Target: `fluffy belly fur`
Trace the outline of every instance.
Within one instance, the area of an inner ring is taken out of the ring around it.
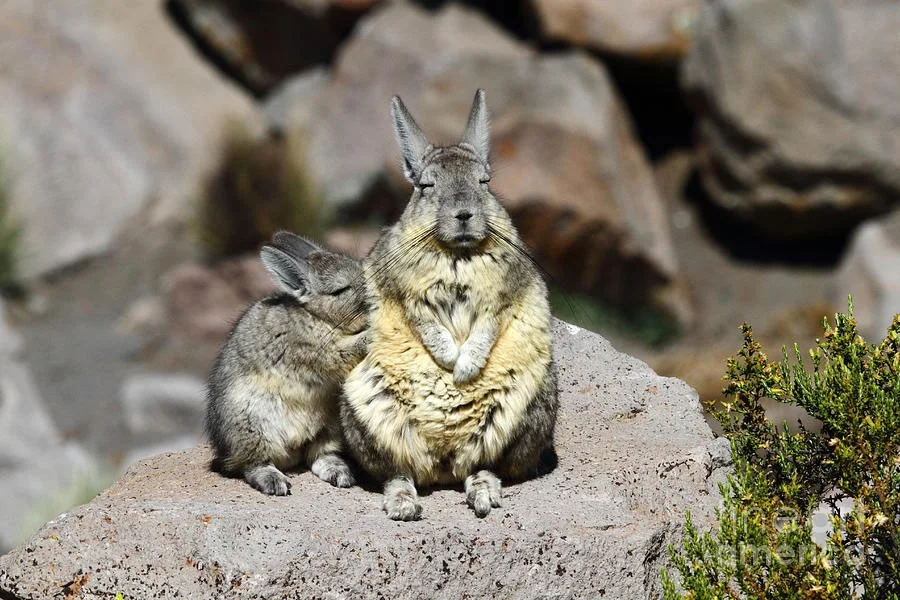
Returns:
[[[418,484],[461,482],[478,467],[491,468],[515,437],[527,407],[548,375],[551,358],[551,337],[546,317],[514,306],[502,317],[497,341],[483,370],[473,381],[457,386],[453,381],[453,375],[438,366],[404,317],[401,307],[386,300],[372,315],[370,353],[350,374],[345,384],[347,402],[360,422],[367,430],[379,448],[391,456],[396,466],[411,473]]]
[[[337,393],[336,386],[324,382],[299,380],[277,371],[266,371],[244,376],[233,387],[230,392],[243,400],[243,411],[246,415],[245,419],[257,423],[259,439],[254,438],[254,443],[265,450],[265,458],[273,463],[278,469],[289,469],[295,467],[304,457],[303,452],[310,443],[322,434],[329,418],[336,418],[333,406]]]

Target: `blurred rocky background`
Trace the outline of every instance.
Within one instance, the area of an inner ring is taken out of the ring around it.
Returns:
[[[810,345],[826,315],[844,307],[851,292],[864,333],[877,339],[900,306],[900,218],[900,127],[900,4],[894,0],[490,0],[465,2],[362,0],[6,0],[0,4],[0,289],[0,503],[0,553],[60,510],[87,498],[138,457],[194,445],[202,434],[203,380],[231,324],[246,305],[274,288],[254,256],[259,244],[280,227],[310,235],[362,257],[382,226],[398,216],[410,192],[400,173],[388,116],[389,97],[399,92],[432,138],[456,142],[475,88],[486,87],[492,118],[494,184],[546,274],[558,316],[599,331],[664,374],[684,378],[709,402],[719,398],[724,359],[739,347],[738,324],[750,320],[772,353],[793,340]]]

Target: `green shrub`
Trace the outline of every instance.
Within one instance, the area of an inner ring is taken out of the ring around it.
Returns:
[[[858,335],[851,304],[847,315],[839,313],[809,354],[811,364],[806,365],[796,344],[790,357],[785,349],[783,361],[771,362],[761,350],[748,325],[743,325],[744,342],[738,357],[728,360],[726,378],[730,380],[724,392],[730,400],[715,415],[731,440],[735,471],[721,488],[725,501],[717,516],[717,532],[699,532],[688,516],[683,549],[669,549],[681,582],[680,592],[667,572],[663,573],[665,598],[714,599],[900,599],[900,315],[896,316],[883,342],[873,346]],[[822,423],[821,432],[769,422],[760,403],[764,397],[800,406]],[[852,510],[840,509],[839,501],[852,499]],[[824,519],[814,519],[814,511],[821,506],[826,512]],[[824,538],[818,545],[812,541],[813,528]]]
[[[195,226],[201,247],[210,258],[218,258],[255,250],[277,230],[284,229],[314,237],[320,236],[322,231],[322,215],[320,198],[304,170],[298,149],[282,137],[255,138],[242,124],[233,121],[227,127],[218,163],[203,184],[197,203]]]
[[[564,291],[556,286],[550,286],[549,297],[554,316],[593,331],[619,334],[651,347],[661,346],[675,339],[678,334],[678,328],[672,319],[665,316],[662,312],[651,307],[640,307],[628,310],[580,293]]]
[[[113,472],[107,468],[99,470],[89,469],[78,472],[69,482],[49,490],[42,499],[34,503],[29,514],[25,515],[21,520],[18,543],[23,543],[50,520],[75,507],[88,503],[114,481]]]
[[[22,290],[19,270],[22,230],[16,218],[12,215],[10,183],[8,174],[4,164],[0,161],[0,294],[8,296],[20,294]]]

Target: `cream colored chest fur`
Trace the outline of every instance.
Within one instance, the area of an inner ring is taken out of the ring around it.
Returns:
[[[476,316],[480,314],[499,314],[498,302],[504,291],[504,271],[495,259],[484,256],[478,256],[469,260],[453,260],[441,255],[428,254],[414,268],[407,270],[401,280],[401,284],[410,296],[416,297],[423,309],[433,314],[436,319],[453,334],[458,343],[462,343],[468,336]]]
[[[485,256],[453,266],[424,260],[413,270],[409,270],[403,283],[409,290],[419,290],[425,305],[460,343],[467,338],[475,318],[485,310],[499,317],[499,337],[481,374],[469,383],[457,386],[451,373],[439,368],[410,325],[399,302],[383,298],[372,312],[370,353],[350,374],[344,387],[348,402],[381,449],[393,455],[396,464],[413,474],[418,484],[460,482],[476,468],[497,461],[513,438],[528,405],[549,373],[551,353],[550,348],[549,312],[542,287],[535,286],[503,306],[503,273],[499,263]]]

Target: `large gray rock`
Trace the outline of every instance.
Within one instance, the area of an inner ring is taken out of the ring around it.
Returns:
[[[125,424],[131,434],[138,436],[151,436],[157,440],[168,437],[178,437],[192,433],[198,438],[202,428],[205,409],[206,386],[203,380],[195,376],[179,373],[141,373],[130,376],[123,384],[121,400]]]
[[[900,310],[900,210],[893,215],[862,224],[854,234],[845,256],[834,278],[832,300],[836,308],[846,307],[848,295],[853,295],[854,316],[862,334],[870,342],[877,343],[884,339],[888,328]]]
[[[542,33],[545,37],[641,59],[671,58],[681,56],[690,46],[692,27],[703,0],[531,0],[539,21]]]
[[[493,185],[543,266],[560,283],[630,305],[655,301],[673,288],[678,269],[665,214],[648,162],[632,131],[629,118],[604,68],[585,54],[571,52],[545,57],[509,37],[478,13],[452,4],[433,14],[401,2],[364,19],[343,49],[308,136],[310,172],[322,183],[327,203],[339,209],[380,209],[389,197],[388,216],[402,209],[412,189],[401,177],[399,155],[391,128],[388,108],[391,95],[400,94],[422,127],[438,144],[459,141],[475,88],[485,87],[492,119]],[[684,321],[690,313],[685,298],[670,293],[662,304]]]
[[[238,318],[249,304],[276,291],[276,286],[255,254],[221,261],[211,266],[190,262],[178,265],[162,277],[161,285],[165,299],[166,320],[172,335],[185,340],[207,340],[222,342]]]
[[[301,135],[309,129],[316,116],[315,109],[328,86],[330,78],[328,70],[323,67],[316,67],[308,70],[287,79],[270,93],[266,98],[262,108],[269,130],[276,134],[293,131]]]
[[[166,452],[175,452],[191,448],[203,441],[203,427],[206,404],[206,381],[194,376],[181,373],[139,373],[129,377],[122,385],[121,399],[123,419],[133,445],[122,462],[123,466],[129,466],[138,461]]]
[[[599,597],[623,599],[660,597],[659,577],[669,543],[678,541],[685,511],[690,508],[696,521],[706,525],[719,498],[713,484],[725,467],[721,443],[714,442],[694,391],[681,381],[656,376],[644,363],[617,352],[599,336],[559,322],[556,327],[556,350],[561,398],[557,436],[558,468],[543,478],[506,487],[503,507],[479,521],[466,506],[460,489],[437,489],[423,497],[424,520],[410,523],[391,522],[381,511],[378,489],[334,489],[308,473],[294,474],[292,495],[278,498],[263,496],[239,480],[226,479],[208,470],[208,448],[160,456],[131,468],[125,477],[90,503],[51,521],[27,543],[0,559],[0,596],[11,599],[44,598],[77,585],[82,596],[120,592],[127,598],[173,597],[322,598],[566,598]]]
[[[693,48],[685,63],[683,82],[699,114],[699,159],[704,185],[715,202],[766,231],[781,236],[825,235],[848,230],[864,217],[886,211],[900,199],[900,39],[900,3],[893,0],[871,0],[864,2],[821,0],[709,0],[701,12]]]
[[[12,206],[24,224],[24,275],[35,275],[64,266],[105,250],[128,222],[147,209],[150,220],[160,220],[185,210],[199,174],[207,168],[225,118],[251,118],[253,107],[247,98],[212,72],[170,25],[157,2],[119,2],[115,0],[5,0],[0,7],[0,145],[12,174]]]
[[[62,439],[44,406],[30,371],[20,358],[21,338],[6,322],[4,306],[0,302],[0,458],[0,552],[5,552],[30,532],[24,530],[25,524],[35,511],[52,500],[53,496],[83,477],[94,474],[95,468],[92,461],[80,446]]]
[[[380,0],[267,0],[263,2],[248,2],[244,0],[167,0],[169,8],[198,44],[231,74],[255,94],[266,94],[292,74],[314,66],[327,63],[360,16]]]
[[[327,204],[341,210],[364,208],[382,191],[391,166],[400,161],[390,124],[389,104],[391,96],[399,93],[415,112],[418,121],[429,131],[440,125],[427,119],[419,100],[438,73],[466,58],[480,65],[479,74],[488,66],[506,61],[527,60],[534,55],[478,13],[452,5],[434,14],[405,3],[397,3],[377,11],[359,23],[354,34],[340,52],[327,91],[318,99],[315,119],[309,132],[307,157],[311,174],[321,183]],[[470,97],[456,106],[459,113],[449,125],[454,129],[452,141],[459,141]],[[440,101],[443,93],[451,92],[460,98],[474,94],[475,86],[470,90],[432,90],[433,100]],[[487,87],[492,114],[497,115],[493,93],[495,86],[482,75],[479,85]],[[391,200],[395,213],[406,201],[395,193]]]

